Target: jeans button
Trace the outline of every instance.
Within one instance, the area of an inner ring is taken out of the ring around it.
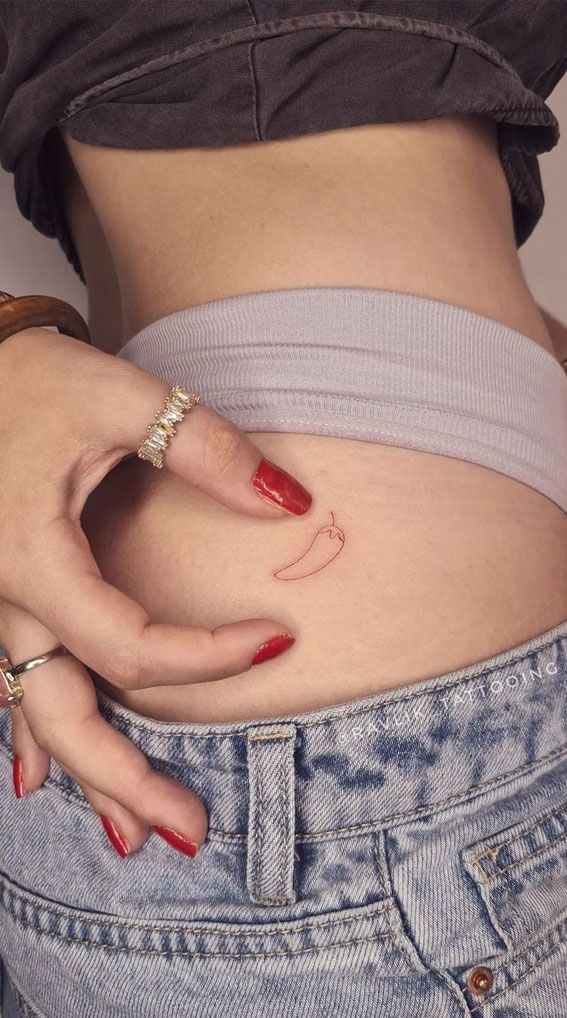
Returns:
[[[492,970],[485,966],[480,965],[471,970],[468,975],[466,980],[469,991],[478,996],[482,996],[490,990],[494,982],[494,976]]]

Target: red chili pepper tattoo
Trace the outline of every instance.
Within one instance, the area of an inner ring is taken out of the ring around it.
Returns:
[[[272,574],[275,578],[286,580],[300,579],[318,572],[334,560],[344,546],[345,540],[345,535],[342,529],[335,525],[334,513],[330,512],[333,524],[322,527],[317,533],[306,551],[295,561],[279,569]]]

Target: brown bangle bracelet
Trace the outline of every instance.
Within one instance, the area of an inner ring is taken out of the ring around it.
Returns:
[[[39,295],[30,295],[15,297],[0,290],[0,343],[11,335],[28,328],[54,326],[59,332],[90,344],[91,339],[87,324],[78,311],[69,303],[54,297]]]

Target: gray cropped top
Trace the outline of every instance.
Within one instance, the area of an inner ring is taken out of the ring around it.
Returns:
[[[216,300],[171,313],[142,329],[120,350],[121,355],[172,384],[182,384],[201,394],[202,401],[245,431],[292,432],[337,436],[431,452],[476,463],[510,476],[542,493],[567,512],[567,376],[553,355],[529,338],[490,318],[440,301],[406,293],[361,287],[316,287],[264,291]]]

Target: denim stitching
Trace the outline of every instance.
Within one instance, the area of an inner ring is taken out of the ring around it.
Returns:
[[[484,869],[479,865],[480,860],[492,857],[493,863],[497,868],[497,863],[496,861],[499,849],[495,846],[490,848],[484,849],[476,856],[471,859],[471,865],[474,865],[479,871],[479,883],[483,884],[483,885],[488,883],[496,876],[496,872],[491,875],[485,873]]]
[[[474,861],[483,857],[483,855],[498,854],[502,848],[506,847],[515,841],[519,840],[539,827],[548,819],[559,816],[563,813],[567,813],[567,803],[555,808],[540,816],[528,827],[521,830],[517,833],[511,835],[508,839],[497,844],[489,848],[483,853],[476,857]]]
[[[504,910],[507,906],[513,920],[514,918],[529,940],[535,931],[529,929],[527,925],[527,920],[523,917],[519,911],[518,906],[513,900],[514,891],[508,874],[503,872],[504,900],[503,904]],[[489,892],[494,913],[498,918],[499,924],[504,928],[499,915],[500,911],[496,905],[493,895]],[[512,930],[512,934],[508,933],[508,937],[514,936]]]
[[[415,960],[414,960],[409,953],[407,946],[402,939],[402,932],[400,928],[395,926],[393,920],[393,913],[385,915],[390,929],[390,934],[393,942],[407,962],[411,970],[416,971],[425,971],[416,967]]]
[[[296,835],[296,841],[305,841],[322,840],[331,835],[347,835],[352,832],[370,831],[384,827],[395,821],[412,818],[428,813],[432,814],[440,808],[457,801],[471,797],[471,793],[477,792],[492,786],[506,783],[511,779],[562,756],[567,753],[567,746],[562,746],[536,761],[532,761],[502,775],[498,775],[486,781],[455,794],[443,800],[424,805],[415,810],[397,814],[393,814],[378,820],[364,824],[318,832],[312,834],[300,833]]]
[[[482,877],[486,878],[478,882],[487,885],[498,877],[519,866],[535,858],[554,846],[567,839],[567,831],[528,855],[523,857],[503,868],[498,867],[497,857],[502,849],[517,839],[513,839],[500,845],[494,853],[494,862],[496,869],[492,875],[485,875],[481,868]],[[480,856],[471,861],[476,864],[480,859],[493,853],[486,851]],[[538,824],[534,824],[528,829],[524,833],[537,829]]]
[[[507,954],[500,963],[493,964],[490,960],[488,962],[493,972],[497,973],[508,967],[514,962],[522,958],[527,954],[542,941],[557,934],[559,938],[554,942],[555,946],[562,943],[567,937],[567,917],[558,923],[553,922],[543,929],[538,932],[536,937],[532,936],[529,942],[519,947],[511,954]]]
[[[253,844],[254,856],[254,876],[253,891],[256,901],[267,904],[288,904],[287,897],[264,895],[262,891],[263,859],[263,850],[265,826],[264,803],[264,794],[263,790],[261,752],[258,746],[253,746],[254,771],[256,782],[258,801],[259,815]],[[251,741],[272,740],[280,736],[280,747],[285,733],[279,732],[273,733],[262,733],[251,737]]]
[[[271,732],[259,734],[249,735],[249,741],[271,741],[276,739],[281,740],[289,737],[286,732],[278,731],[276,730],[275,732]]]
[[[311,929],[321,929],[329,926],[346,924],[370,918],[379,914],[388,912],[394,908],[393,902],[390,900],[380,903],[361,915],[349,915],[319,922],[316,916],[299,926],[292,926],[291,922],[279,924],[276,930],[247,931],[235,932],[233,928],[229,931],[223,927],[239,925],[236,923],[227,922],[222,926],[209,926],[197,927],[180,925],[156,928],[155,924],[136,921],[127,922],[108,916],[102,921],[95,921],[95,925],[125,929],[134,929],[159,933],[180,933],[188,935],[205,934],[213,934],[230,938],[253,937],[263,937],[298,933]],[[62,906],[60,909],[41,903],[40,908],[41,913],[46,913],[67,919],[68,915]],[[46,932],[21,920],[9,907],[5,905],[5,909],[19,925],[26,929],[35,930],[40,933]],[[29,904],[28,899],[11,888],[6,888],[7,897]]]
[[[343,941],[301,949],[292,949],[284,951],[260,952],[243,952],[235,954],[231,952],[195,951],[171,950],[163,951],[149,948],[134,948],[127,946],[104,944],[83,938],[74,938],[57,932],[40,929],[25,924],[21,924],[27,929],[42,935],[77,944],[83,944],[88,947],[105,949],[113,951],[126,951],[132,954],[151,954],[196,957],[229,957],[236,960],[247,957],[267,958],[327,950],[334,947],[350,946],[354,944],[375,941],[381,939],[391,938],[391,932],[375,934],[364,938],[357,938],[347,941]],[[351,921],[368,918],[370,913],[366,916],[360,916],[352,917]],[[294,933],[301,932],[303,927],[290,931]],[[222,934],[234,938],[234,932]],[[272,931],[275,935],[281,931]],[[47,908],[43,911],[53,911]]]
[[[337,947],[348,947],[355,944],[366,943],[390,937],[390,933],[376,934],[365,938],[361,938],[312,947],[278,952],[244,952],[237,954],[226,952],[212,952],[180,951],[174,950],[166,951],[138,948],[123,947],[98,943],[80,938],[71,938],[51,931],[39,930],[42,935],[77,944],[83,944],[88,947],[105,949],[113,951],[125,951],[131,954],[156,954],[162,956],[208,957],[216,957],[231,958],[236,961],[242,958],[247,958],[251,957],[267,959],[280,956],[287,957],[291,955],[328,950]]]
[[[541,967],[542,963],[565,942],[566,937],[562,936],[558,941],[554,943],[550,949],[542,956],[528,969],[522,973],[505,987],[489,998],[486,999],[484,1003],[477,1005],[470,1010],[473,1012],[478,1011],[487,1004],[492,1004],[492,1002],[503,994],[509,992],[512,988],[516,986],[532,972]],[[498,969],[493,969],[494,972],[500,971],[508,963],[506,963]]]
[[[284,830],[283,835],[283,845],[280,846],[280,870],[279,877],[280,899],[287,902],[289,897],[286,892],[286,865],[287,861],[289,828],[287,815],[288,803],[287,785],[285,769],[285,760],[284,751],[285,743],[282,738],[279,743],[280,747],[280,794],[279,798],[282,805]]]
[[[310,833],[297,832],[295,836],[295,842],[304,842],[325,840],[331,836],[347,836],[352,833],[363,833],[378,830],[396,821],[413,818],[428,812],[432,814],[447,805],[469,797],[473,794],[498,784],[504,784],[526,772],[536,769],[556,759],[560,759],[567,754],[567,744],[534,761],[530,762],[475,786],[470,787],[447,798],[430,803],[411,811],[395,814],[362,824]],[[58,794],[63,794],[75,808],[80,808],[92,815],[92,807],[78,794],[65,788],[56,780],[47,776],[42,786],[53,786]],[[247,832],[229,832],[210,827],[205,840],[226,840],[245,841],[249,836]],[[5,754],[9,760],[12,754]]]
[[[391,882],[385,854],[385,832],[377,832],[372,839],[372,851],[381,893],[386,900],[391,900],[392,904],[387,911],[385,917],[389,927],[393,942],[405,959],[412,970],[416,969],[415,961],[409,952],[403,931],[399,910],[391,897]]]
[[[383,844],[383,839],[379,845],[381,832],[374,832],[372,839],[372,852],[377,873],[380,892],[385,899],[388,895],[385,876],[383,870],[382,852]]]
[[[260,886],[262,859],[262,847],[264,831],[263,796],[263,787],[262,782],[261,767],[258,761],[259,746],[254,745],[252,756],[256,789],[258,812],[258,816],[256,824],[256,829],[252,837],[252,843],[254,854],[254,880],[253,885],[254,895],[258,898],[262,898]]]
[[[503,868],[498,868],[492,879],[499,875],[507,873],[508,871],[529,861],[537,857],[549,849],[567,840],[567,832],[560,835],[545,845],[535,851],[515,862]]]

